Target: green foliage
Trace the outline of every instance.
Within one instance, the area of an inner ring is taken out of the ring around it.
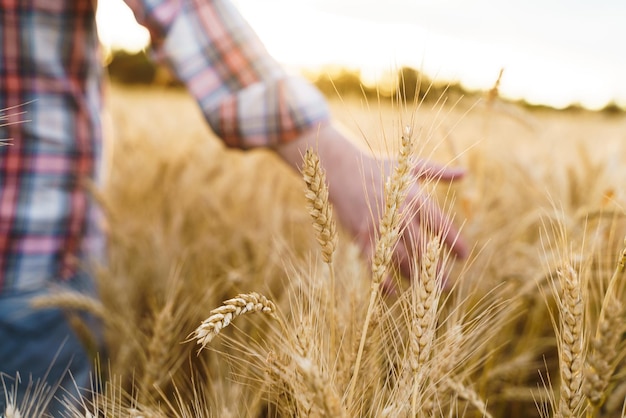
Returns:
[[[391,88],[385,88],[382,82],[375,86],[368,86],[363,83],[360,72],[356,70],[328,68],[321,70],[315,75],[309,77],[323,94],[330,98],[343,97],[359,97],[368,99],[392,99],[407,103],[428,100],[435,101],[451,95],[458,97],[471,94],[463,89],[458,83],[437,83],[418,71],[410,67],[401,67],[392,78]]]
[[[626,110],[625,108],[619,105],[614,101],[610,101],[607,105],[603,107],[601,111],[606,114],[610,115],[615,116],[623,115]]]
[[[145,51],[141,51],[137,53],[130,53],[123,50],[117,50],[112,53],[109,61],[107,67],[109,75],[113,81],[125,84],[140,84],[149,85],[153,83],[157,69],[155,63],[150,59]]]
[[[402,67],[393,77],[392,88],[384,88],[380,85],[376,86],[370,86],[363,84],[360,71],[343,68],[332,68],[328,67],[313,73],[309,73],[308,77],[324,95],[330,98],[343,97],[360,97],[368,99],[374,99],[381,98],[399,100],[410,103],[416,100],[438,100],[453,93],[458,96],[469,94],[456,84],[435,83],[423,74],[410,67]],[[111,53],[107,66],[108,73],[112,81],[120,84],[133,85],[168,85],[179,86],[180,84],[165,68],[155,63],[146,51],[131,53],[121,50],[116,50]]]
[[[149,55],[145,50],[135,53],[130,53],[123,50],[114,50],[110,56],[107,65],[107,69],[110,79],[116,83],[130,85],[143,85],[180,86],[181,84],[165,66],[157,64]]]

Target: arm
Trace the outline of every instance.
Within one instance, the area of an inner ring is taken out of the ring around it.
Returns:
[[[127,0],[127,4],[132,8],[138,21],[147,27],[151,34],[153,47],[158,59],[167,63],[196,99],[212,129],[228,146],[245,149],[260,146],[274,147],[292,140],[328,121],[329,113],[326,102],[321,93],[302,78],[288,74],[268,53],[256,35],[229,0]]]
[[[302,156],[307,148],[312,148],[317,150],[329,184],[329,196],[340,222],[355,238],[367,258],[372,259],[374,248],[374,238],[380,214],[377,209],[383,200],[384,183],[392,168],[394,161],[390,160],[382,162],[363,152],[350,141],[345,134],[332,125],[325,125],[318,131],[310,131],[295,141],[280,146],[277,151],[292,167],[298,169],[302,161]],[[405,218],[404,240],[400,240],[394,254],[395,261],[405,276],[410,278],[412,265],[410,259],[414,254],[411,244],[420,232],[420,219],[426,216],[431,220],[430,225],[433,233],[441,233],[443,240],[456,256],[463,258],[468,255],[468,247],[459,234],[452,221],[427,194],[423,193],[417,181],[410,187],[406,202],[414,202]],[[465,170],[445,167],[422,160],[415,166],[415,174],[422,178],[426,177],[447,181],[457,180],[463,177]],[[419,216],[418,211],[424,216]]]
[[[186,2],[167,0],[127,0],[140,22],[149,28],[157,53],[162,55],[196,98],[213,130],[230,146],[242,148],[265,146],[274,148],[281,157],[295,169],[299,169],[305,149],[309,146],[317,149],[327,174],[330,196],[340,222],[353,234],[366,256],[372,257],[373,241],[378,221],[376,207],[383,197],[383,183],[394,161],[385,164],[387,172],[383,172],[378,161],[362,152],[329,122],[329,112],[324,98],[313,86],[301,79],[287,74],[269,55],[252,30],[228,0],[191,0]],[[419,202],[409,214],[405,236],[419,234],[419,218],[417,212],[426,213],[434,219],[433,226],[434,232],[444,231],[443,238],[457,256],[465,256],[467,248],[449,218],[414,184],[409,192],[409,199]],[[422,172],[444,180],[453,180],[462,176],[462,172],[421,162]],[[401,242],[394,254],[404,274],[410,273],[410,257],[413,250]]]

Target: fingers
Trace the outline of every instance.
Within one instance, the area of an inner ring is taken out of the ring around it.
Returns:
[[[398,255],[401,259],[398,264],[403,277],[413,280],[420,280],[420,268],[425,249],[428,243],[425,239],[426,238],[423,234],[416,237],[412,237],[408,240],[403,239],[398,246],[399,251]],[[437,281],[445,288],[450,288],[449,271],[446,267],[445,258],[440,255],[436,261],[436,273]],[[397,290],[393,286],[392,290]],[[393,285],[393,281],[389,282]]]
[[[468,246],[461,236],[459,231],[454,225],[451,217],[443,213],[440,207],[433,199],[422,194],[416,198],[414,203],[410,207],[417,212],[416,216],[407,216],[407,231],[414,236],[419,236],[419,228],[424,228],[434,235],[440,236],[444,244],[451,250],[452,254],[459,258],[466,258],[469,252]]]
[[[411,231],[407,229],[400,239],[396,248],[394,255],[394,259],[403,277],[410,278],[416,274],[414,260],[418,260],[421,259],[423,246],[419,244],[420,240],[420,237],[416,235]]]
[[[454,227],[450,218],[445,215],[434,201],[426,196],[415,201],[415,205],[407,208],[408,211],[414,211],[416,215],[407,217],[393,255],[393,265],[398,268],[403,277],[418,280],[420,262],[427,244],[427,239],[433,235],[441,237],[443,243],[449,250],[452,255],[458,258],[465,258],[469,252],[467,244],[459,235],[458,229]],[[359,242],[364,257],[371,262],[376,249],[373,237],[363,238]],[[398,288],[391,271],[383,281],[381,290],[386,296],[397,294]],[[437,275],[443,286],[447,288],[451,285],[443,257],[438,259]]]
[[[467,257],[469,250],[467,243],[460,237],[459,230],[454,226],[450,217],[445,215],[435,201],[426,195],[420,194],[405,208],[405,223],[401,237],[394,254],[394,260],[403,276],[417,281],[419,272],[418,266],[430,236],[441,236],[442,243],[450,250],[450,254],[458,258],[463,258]],[[449,287],[450,283],[448,273],[442,256],[438,261],[438,275],[444,287]]]
[[[417,160],[414,170],[414,174],[419,178],[433,178],[438,180],[451,181],[458,180],[464,177],[466,172],[465,169],[458,167],[451,167],[444,165],[435,163],[424,159]]]
[[[442,242],[453,257],[464,258],[469,254],[469,248],[466,242],[460,237],[459,229],[454,226],[451,216],[442,211],[435,199],[431,198],[417,182],[412,185],[402,210],[404,219],[400,238],[394,251],[393,260],[394,267],[399,269],[404,277],[417,279],[418,274],[415,267],[421,258],[426,244],[424,240],[433,235],[440,237]],[[426,160],[419,160],[414,173],[422,178],[433,178],[447,180],[456,180],[462,178],[465,173],[464,169],[445,167],[447,166],[432,163]],[[355,230],[355,236],[365,259],[371,262],[374,256],[376,230],[380,219],[374,218],[363,222]],[[396,284],[390,274],[382,283],[381,291],[388,295],[396,293]],[[447,277],[443,262],[439,276],[445,285]]]

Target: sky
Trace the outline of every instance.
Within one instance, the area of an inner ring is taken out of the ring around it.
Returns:
[[[489,89],[497,79],[500,69],[504,69],[500,90],[501,95],[514,100],[523,99],[531,103],[562,107],[576,102],[590,108],[601,108],[612,100],[626,107],[626,0],[523,0],[233,0],[250,23],[273,56],[290,68],[320,68],[325,65],[339,65],[361,70],[365,81],[374,82],[384,77],[384,73],[409,65],[442,82],[459,82],[468,89]],[[136,24],[132,14],[120,0],[100,1],[98,21],[101,38],[105,45],[135,49],[144,48],[149,39],[147,32]]]

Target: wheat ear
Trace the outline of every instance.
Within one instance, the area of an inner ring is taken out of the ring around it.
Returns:
[[[245,294],[239,294],[234,298],[224,301],[221,306],[211,311],[209,317],[193,332],[193,339],[197,339],[197,344],[201,345],[200,351],[205,348],[220,331],[231,323],[234,318],[249,313],[261,312],[266,314],[275,319],[279,319],[276,315],[276,308],[275,304],[264,296],[255,292]]]
[[[151,395],[155,393],[161,382],[162,376],[166,374],[168,370],[168,361],[171,355],[170,351],[172,338],[177,335],[175,327],[176,322],[174,319],[174,298],[170,298],[155,316],[152,328],[152,335],[147,345],[147,361],[145,365],[140,387],[141,391],[139,395],[143,398],[140,400],[147,404]]]
[[[616,288],[624,272],[626,261],[626,248],[624,248],[619,259],[615,270],[610,280],[602,305],[595,336],[591,342],[591,351],[587,357],[587,362],[585,370],[584,391],[592,411],[598,411],[605,401],[607,387],[617,365],[617,347],[626,328],[623,317],[625,308],[619,298]]]
[[[402,215],[400,209],[406,199],[410,185],[413,180],[411,159],[413,144],[410,127],[406,125],[402,139],[402,146],[392,178],[388,180],[385,186],[386,201],[383,215],[380,221],[379,232],[372,263],[372,282],[369,303],[361,334],[361,338],[355,362],[354,373],[350,382],[347,401],[348,408],[352,403],[356,383],[358,376],[369,325],[381,284],[387,274],[394,250],[400,236],[401,219]]]
[[[435,356],[431,356],[432,360],[428,369],[429,377],[433,390],[427,394],[421,405],[421,415],[426,416],[436,416],[436,399],[445,399],[447,396],[445,384],[446,379],[452,380],[452,373],[456,366],[462,345],[464,335],[463,332],[463,327],[459,322],[450,327],[437,345],[440,349]],[[448,389],[455,389],[448,385]]]
[[[448,376],[445,380],[445,384],[453,390],[460,397],[468,402],[476,408],[480,413],[482,417],[488,418],[492,418],[492,415],[488,412],[486,404],[480,397],[476,391],[453,379]]]
[[[304,382],[314,396],[316,402],[324,412],[324,416],[342,418],[347,417],[347,413],[341,404],[341,401],[330,383],[320,371],[318,367],[314,364],[310,358],[296,356],[294,359],[298,369],[304,378]]]
[[[317,236],[317,240],[321,247],[322,255],[324,262],[329,266],[330,290],[329,302],[330,334],[330,349],[334,351],[336,338],[335,303],[335,273],[333,263],[333,256],[337,243],[337,235],[336,226],[332,212],[332,207],[329,201],[329,193],[324,170],[322,169],[318,155],[310,148],[306,150],[303,163],[302,175],[307,187],[306,194],[309,212],[313,220],[313,225]]]
[[[300,416],[299,411],[310,411],[313,406],[313,401],[308,398],[309,393],[302,390],[298,385],[299,381],[297,372],[297,368],[293,364],[293,354],[277,356],[273,352],[269,352],[266,361],[268,367],[266,372],[271,383],[277,387],[271,389],[277,402],[277,407],[284,409],[277,416],[288,416],[295,417]]]
[[[329,193],[326,181],[325,173],[320,164],[319,158],[315,152],[309,148],[305,153],[302,171],[302,175],[307,187],[306,193],[306,197],[308,204],[309,212],[313,220],[313,225],[317,235],[317,239],[322,249],[323,260],[331,266],[337,240],[336,226],[332,214],[332,207],[328,199]]]
[[[557,414],[562,417],[569,417],[576,416],[580,411],[582,396],[584,341],[583,335],[584,307],[581,282],[578,273],[571,265],[567,264],[557,272],[560,282],[561,294],[558,300],[560,325],[559,342],[559,357],[561,382],[559,404]]]
[[[623,322],[624,309],[620,301],[613,296],[610,296],[610,302],[605,305],[609,309],[602,313],[597,327],[597,331],[591,343],[591,351],[587,357],[587,361],[584,378],[584,385],[583,389],[591,408],[596,411],[603,405],[605,398],[605,392],[616,368],[617,348],[625,328]]]
[[[435,335],[439,297],[441,293],[440,280],[438,268],[438,262],[441,251],[441,242],[437,236],[428,242],[421,264],[419,280],[414,280],[412,293],[413,301],[411,312],[412,316],[412,323],[409,330],[410,358],[410,364],[413,375],[413,392],[411,400],[412,415],[417,417],[417,403],[420,391],[427,373],[426,368],[428,364]]]

